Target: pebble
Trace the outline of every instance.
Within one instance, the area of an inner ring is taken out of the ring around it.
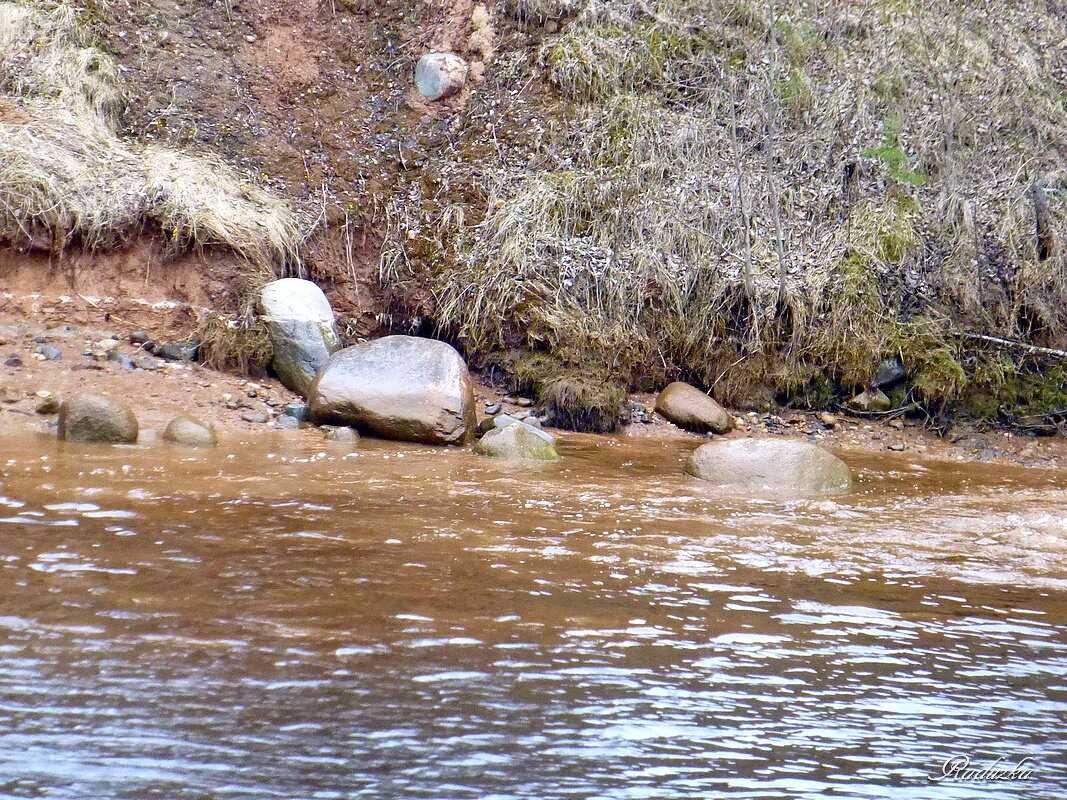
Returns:
[[[58,414],[60,403],[57,397],[52,396],[41,399],[36,405],[35,410],[36,414],[45,415]]]
[[[107,360],[117,363],[122,369],[131,370],[135,369],[135,365],[131,358],[115,350],[110,350],[106,355]]]
[[[309,411],[307,403],[290,403],[285,405],[282,411],[283,417],[287,417],[295,419],[298,423],[308,421],[309,417]]]
[[[259,424],[263,424],[269,422],[269,417],[265,412],[249,411],[241,414],[241,419],[247,422]]]
[[[131,362],[138,368],[152,371],[162,369],[163,362],[145,352],[136,353],[131,359]]]
[[[896,443],[888,445],[888,449],[892,451],[898,451],[896,452],[904,451],[907,447],[902,443]]]
[[[276,427],[280,429],[298,429],[300,426],[300,421],[294,416],[282,414],[275,422]]]
[[[486,406],[485,411],[486,415],[494,415],[500,412],[501,408],[501,403],[493,403]]]
[[[144,345],[152,341],[150,335],[144,331],[135,331],[130,334],[128,338],[129,342],[134,345]]]
[[[904,421],[900,419],[896,418],[891,420],[887,423],[889,427],[898,430],[902,430],[905,426]]]
[[[199,347],[196,343],[188,342],[166,344],[153,350],[157,355],[165,359],[173,361],[195,361]]]
[[[325,439],[329,441],[347,443],[355,442],[359,437],[358,433],[353,429],[349,427],[335,426],[322,426]]]
[[[62,358],[62,354],[60,350],[52,345],[45,344],[40,346],[36,349],[36,353],[42,356],[47,360],[59,360]]]

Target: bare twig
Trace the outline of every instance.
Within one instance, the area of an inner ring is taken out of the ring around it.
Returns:
[[[961,335],[965,338],[987,342],[1001,346],[1015,348],[1034,355],[1043,355],[1063,359],[1067,359],[1067,351],[1050,348],[1040,347],[1016,341],[1004,339],[996,337],[966,332]]]

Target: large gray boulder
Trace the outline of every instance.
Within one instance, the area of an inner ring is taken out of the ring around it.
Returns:
[[[339,349],[340,343],[335,327],[335,318],[330,304],[322,290],[311,281],[293,278],[287,278],[268,283],[261,292],[259,307],[267,326],[274,352],[272,368],[284,385],[292,391],[306,397],[319,371],[332,353]]]
[[[75,393],[66,397],[60,405],[57,431],[61,439],[80,442],[135,443],[138,437],[138,420],[130,407],[103,395],[87,393]]]
[[[512,460],[558,461],[560,457],[552,444],[542,437],[543,432],[523,423],[519,422],[490,430],[478,441],[474,448],[475,452],[490,457]]]
[[[701,433],[710,432],[721,434],[730,431],[733,425],[731,416],[718,402],[697,388],[683,382],[675,382],[668,385],[657,396],[655,410],[671,422],[687,430]]]
[[[802,493],[824,492],[847,489],[851,486],[851,474],[846,464],[834,455],[812,444],[796,441],[748,438],[713,442],[701,446],[692,453],[685,467],[686,473],[719,486],[734,486],[761,489],[767,488]]]
[[[452,53],[429,53],[421,57],[417,63],[414,76],[416,87],[423,96],[432,101],[444,99],[459,92],[465,84],[468,74],[468,65],[464,59]]]
[[[314,423],[353,427],[381,438],[435,444],[463,444],[470,439],[477,427],[472,383],[464,360],[456,350],[444,342],[417,337],[393,335],[340,350],[330,357],[310,391],[309,408],[311,419]]]
[[[162,438],[167,441],[186,446],[208,448],[217,446],[218,442],[217,435],[213,425],[204,422],[188,415],[183,414],[176,417],[169,423],[164,432]]]

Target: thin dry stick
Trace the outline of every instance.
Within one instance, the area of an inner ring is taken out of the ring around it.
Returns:
[[[966,332],[961,335],[965,338],[983,341],[1006,347],[1018,349],[1031,354],[1049,356],[1062,359],[1067,359],[1067,351],[1050,348],[1040,347],[1020,342],[984,335]]]
[[[743,233],[744,251],[744,269],[743,276],[745,296],[749,303],[752,317],[754,338],[758,340],[758,317],[755,307],[755,297],[752,256],[752,245],[749,214],[745,201],[746,195],[737,128],[737,113],[736,78],[731,78],[729,83],[730,87],[730,136],[736,179],[738,206]]]
[[[775,245],[779,268],[778,293],[777,301],[780,309],[785,306],[788,294],[787,279],[788,273],[787,252],[782,222],[780,189],[775,171],[775,152],[774,147],[778,130],[775,124],[778,104],[769,112],[768,107],[773,99],[779,71],[778,57],[779,51],[775,33],[778,21],[777,9],[771,4],[768,10],[773,23],[770,27],[770,49],[773,55],[771,67],[767,74],[768,103],[763,105],[765,153],[767,178],[771,197],[772,215],[775,231]]]

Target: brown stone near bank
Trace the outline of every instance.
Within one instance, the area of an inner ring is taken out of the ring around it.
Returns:
[[[103,395],[87,393],[76,393],[66,397],[60,406],[58,422],[58,434],[61,439],[80,442],[133,443],[138,439],[138,423],[135,415],[130,407]]]
[[[162,438],[167,441],[186,446],[207,448],[217,446],[218,442],[217,436],[213,426],[187,415],[179,415],[170,422],[164,432]]]
[[[843,461],[827,451],[809,443],[787,440],[750,438],[711,442],[695,449],[684,468],[687,473],[717,486],[751,489],[767,489],[801,493],[817,493],[848,489],[851,485],[851,472]]]
[[[448,344],[437,340],[398,335],[389,336],[343,349],[330,357],[310,390],[309,411],[313,423],[352,427],[380,438],[442,445],[467,443],[475,433],[477,423],[472,382],[463,357]]]
[[[731,416],[718,402],[692,385],[682,382],[673,382],[657,395],[655,410],[671,422],[687,430],[702,433],[711,432],[721,435],[731,430],[733,424]]]

